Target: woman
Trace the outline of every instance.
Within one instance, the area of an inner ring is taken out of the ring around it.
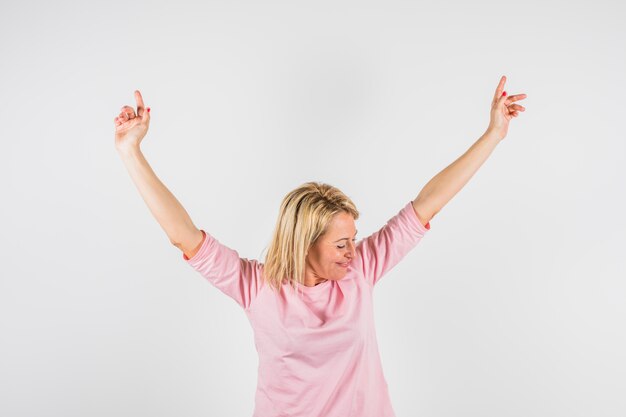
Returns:
[[[372,290],[383,275],[397,264],[422,238],[430,228],[430,220],[469,180],[507,133],[510,120],[526,109],[515,102],[526,98],[525,94],[507,96],[503,90],[506,79],[503,75],[493,97],[489,125],[485,133],[459,158],[429,181],[414,200],[409,202],[378,231],[357,243],[355,221],[360,216],[353,202],[337,188],[324,184],[309,182],[288,193],[282,201],[277,222],[264,264],[239,257],[238,253],[194,225],[187,212],[156,176],[141,153],[140,143],[147,132],[150,120],[150,108],[145,108],[140,91],[135,91],[137,111],[125,105],[115,120],[115,145],[141,195],[172,243],[182,251],[183,259],[220,290],[232,298],[244,309],[253,329],[259,361],[254,417],[305,417],[394,416],[377,346],[372,304]]]

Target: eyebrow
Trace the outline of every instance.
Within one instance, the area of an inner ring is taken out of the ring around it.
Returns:
[[[338,242],[342,240],[347,240],[350,238],[344,238],[337,240],[332,243],[334,243]],[[356,230],[355,234],[355,238],[358,232],[358,230]]]

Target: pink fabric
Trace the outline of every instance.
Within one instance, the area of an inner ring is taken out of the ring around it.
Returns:
[[[430,228],[430,224],[422,225],[410,202],[378,231],[357,243],[355,257],[345,277],[338,281],[329,280],[312,287],[296,284],[303,292],[298,294],[290,285],[284,285],[279,293],[261,280],[263,264],[257,261],[239,257],[238,252],[222,244],[207,232],[199,250],[191,259],[183,258],[213,285],[232,298],[243,308],[252,326],[259,359],[254,417],[395,417],[381,364],[374,323],[372,293],[375,285],[390,270],[418,243]]]

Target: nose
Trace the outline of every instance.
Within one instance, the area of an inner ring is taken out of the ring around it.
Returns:
[[[350,261],[354,256],[355,250],[355,248],[353,242],[349,242],[347,247],[347,251],[345,255]]]

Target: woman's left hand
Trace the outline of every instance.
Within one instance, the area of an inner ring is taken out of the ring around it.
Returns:
[[[512,104],[515,102],[523,99],[528,96],[525,94],[518,94],[507,96],[504,90],[504,85],[506,81],[506,77],[502,76],[493,98],[492,103],[489,126],[487,130],[491,132],[500,140],[504,139],[507,134],[510,120],[513,118],[518,116],[519,112],[525,111],[524,107],[518,104]]]

